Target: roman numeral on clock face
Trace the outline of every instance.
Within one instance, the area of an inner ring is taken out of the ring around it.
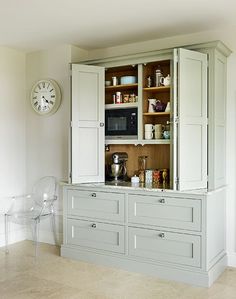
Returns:
[[[54,103],[53,101],[49,101],[49,102],[52,106]]]
[[[51,98],[55,98],[55,95],[51,95]]]
[[[38,101],[37,100],[34,104],[34,106],[37,106],[38,105]]]

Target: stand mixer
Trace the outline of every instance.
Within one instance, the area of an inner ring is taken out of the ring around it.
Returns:
[[[128,179],[127,175],[126,162],[128,159],[128,154],[125,152],[116,152],[112,154],[112,163],[110,166],[110,170],[109,177],[114,180],[117,181],[125,181]]]

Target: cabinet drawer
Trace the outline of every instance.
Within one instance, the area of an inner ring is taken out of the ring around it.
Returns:
[[[201,229],[201,200],[179,198],[163,197],[139,195],[130,194],[128,199],[129,203],[129,222],[141,224],[153,225],[180,229],[200,231]]]
[[[97,249],[106,250],[119,253],[124,253],[124,227],[119,225],[107,224],[103,223],[72,219],[67,219],[67,240],[68,244],[77,245]]]
[[[101,192],[90,191],[78,190],[68,190],[67,196],[67,203],[68,215],[82,216],[101,219],[117,221],[124,222],[124,199],[125,195],[121,193]]]
[[[141,257],[158,261],[162,261],[184,265],[192,266],[196,267],[200,267],[201,263],[200,254],[201,237],[197,236],[175,233],[163,231],[146,229],[135,228],[129,227],[129,255],[132,256]]]

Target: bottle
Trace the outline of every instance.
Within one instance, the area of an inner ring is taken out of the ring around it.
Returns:
[[[122,99],[121,92],[116,92],[116,104],[120,104],[122,101]]]
[[[151,87],[152,85],[152,80],[151,76],[148,76],[147,79],[147,87]]]
[[[118,78],[116,77],[112,77],[112,85],[114,86],[118,85]]]
[[[148,156],[142,155],[144,156],[140,156],[138,157],[139,169],[138,174],[139,172],[139,177],[140,183],[144,183],[145,181],[145,173],[147,161]]]
[[[156,87],[162,86],[161,85],[161,79],[163,76],[160,66],[159,65],[155,72],[155,81]]]

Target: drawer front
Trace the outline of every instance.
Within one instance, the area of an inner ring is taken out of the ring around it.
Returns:
[[[190,199],[176,198],[151,196],[139,195],[130,194],[128,199],[129,203],[129,222],[134,223],[160,226],[174,228],[199,231],[201,230],[201,200]]]
[[[67,204],[68,214],[69,215],[81,216],[95,218],[109,220],[124,222],[124,201],[125,195],[121,193],[101,192],[88,191],[78,190],[68,190]]]
[[[105,250],[120,253],[124,253],[124,227],[119,225],[108,224],[81,220],[71,219],[67,219],[67,243],[73,245],[77,245],[97,249]]]
[[[129,227],[129,255],[132,256],[155,260],[197,267],[201,266],[201,257],[200,253],[201,243],[201,237],[197,236],[175,233],[163,231],[146,229],[135,228]]]

